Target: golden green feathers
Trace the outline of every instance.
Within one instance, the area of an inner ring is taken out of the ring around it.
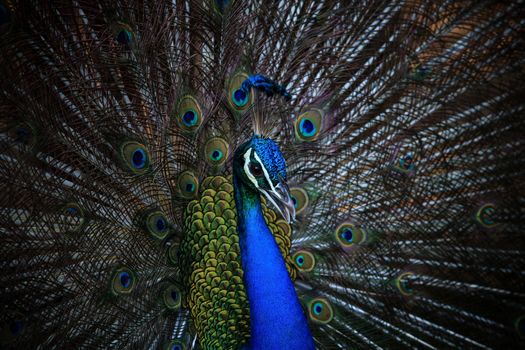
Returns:
[[[180,248],[181,275],[185,277],[183,302],[190,310],[198,333],[205,337],[199,341],[204,348],[236,348],[247,341],[249,337],[249,310],[247,298],[243,283],[243,273],[241,262],[234,196],[231,178],[218,176],[205,178],[201,185],[198,198],[190,202],[186,208],[185,217],[185,236]],[[296,270],[289,255],[291,243],[291,228],[287,222],[279,218],[273,210],[268,208],[263,200],[262,207],[267,223],[275,238],[285,259],[291,277],[295,280]]]

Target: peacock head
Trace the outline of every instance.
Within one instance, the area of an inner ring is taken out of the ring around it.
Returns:
[[[274,206],[288,222],[295,219],[295,209],[294,204],[291,198],[289,189],[286,183],[286,164],[283,156],[277,144],[271,139],[256,135],[236,149],[234,156],[233,169],[236,177],[245,185],[252,190],[265,196]]]

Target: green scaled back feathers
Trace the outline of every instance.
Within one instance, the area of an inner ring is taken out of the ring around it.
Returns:
[[[184,237],[179,249],[180,267],[184,282],[184,302],[189,308],[194,320],[197,333],[205,335],[200,341],[203,347],[210,349],[235,349],[239,346],[247,343],[249,336],[249,309],[243,281],[243,273],[240,259],[239,236],[238,238],[234,196],[231,176],[227,177],[216,176],[205,178],[201,185],[198,199],[192,200],[188,205],[185,212]],[[295,281],[296,269],[289,255],[292,230],[289,224],[281,218],[263,202],[262,206],[266,221],[276,240],[287,265],[291,278]]]

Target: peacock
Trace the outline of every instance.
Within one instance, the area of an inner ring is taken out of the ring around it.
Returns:
[[[525,53],[525,7],[522,1],[436,1],[396,0],[346,1],[181,0],[165,1],[98,0],[46,1],[0,0],[0,348],[4,349],[452,349],[516,349],[525,347]]]

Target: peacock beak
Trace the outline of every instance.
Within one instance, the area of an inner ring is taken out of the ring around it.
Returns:
[[[279,181],[279,183],[272,189],[268,191],[262,189],[261,191],[265,196],[273,205],[280,213],[283,217],[288,223],[295,220],[295,206],[291,198],[289,189],[287,185],[284,181]]]

